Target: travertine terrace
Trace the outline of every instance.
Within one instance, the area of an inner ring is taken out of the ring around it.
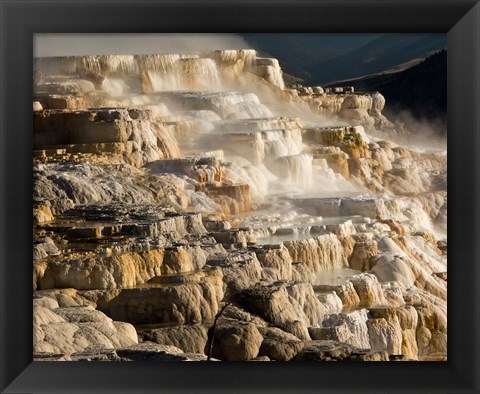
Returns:
[[[34,62],[33,125],[33,220],[34,360],[54,360],[331,361],[446,360],[447,344],[447,238],[446,150],[421,148],[399,144],[399,128],[381,114],[386,103],[380,92],[355,92],[350,88],[286,86],[278,60],[258,57],[254,50],[224,50],[189,54],[126,55],[37,58]]]

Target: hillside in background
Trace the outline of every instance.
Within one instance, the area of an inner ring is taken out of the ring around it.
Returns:
[[[242,34],[246,41],[261,54],[271,56],[278,58],[285,72],[300,78],[308,83],[317,76],[316,67],[321,63],[344,55],[349,52],[359,48],[381,36],[381,34],[302,34],[304,33],[292,34],[288,33],[260,34],[253,33],[251,34]]]
[[[356,91],[380,91],[385,97],[387,104],[384,113],[390,119],[404,122],[411,129],[418,128],[418,120],[424,120],[432,123],[434,133],[446,134],[447,112],[447,51],[443,50],[430,56],[419,64],[400,72],[379,74],[359,79],[331,84],[338,86],[354,86]]]
[[[446,34],[407,34],[403,33],[387,34],[372,33],[352,34],[317,33],[307,34],[272,34],[252,33],[242,35],[250,45],[261,53],[273,56],[279,59],[285,72],[303,79],[307,85],[320,85],[340,80],[353,78],[381,72],[416,58],[424,58],[433,52],[447,47]]]

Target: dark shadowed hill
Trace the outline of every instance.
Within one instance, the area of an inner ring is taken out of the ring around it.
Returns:
[[[401,72],[386,74],[380,74],[355,80],[343,81],[334,85],[341,86],[354,86],[356,91],[380,91],[385,97],[387,103],[384,113],[389,119],[402,121],[414,132],[419,120],[425,120],[431,123],[436,132],[446,133],[447,107],[447,51],[443,50],[429,57],[422,62]]]
[[[345,34],[323,33],[301,34],[268,34],[253,33],[242,35],[253,47],[262,53],[268,54],[279,59],[285,72],[303,79],[307,85],[318,85],[340,80],[358,77],[383,71],[416,58],[424,58],[433,52],[447,47],[446,34],[396,34]]]
[[[382,35],[380,34],[341,34],[325,33],[319,34],[313,33],[309,34],[301,33],[253,33],[249,34],[242,34],[246,41],[261,54],[276,57],[280,62],[284,71],[289,74],[294,75],[304,80],[308,84],[319,75],[316,69],[320,63],[336,58],[361,47]]]

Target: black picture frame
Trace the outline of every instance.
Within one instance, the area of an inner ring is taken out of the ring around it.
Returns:
[[[2,393],[101,393],[105,392],[138,393],[172,392],[227,393],[261,392],[266,393],[360,392],[480,393],[479,362],[479,277],[480,125],[480,3],[470,0],[411,0],[263,1],[114,1],[0,0],[1,52],[0,217],[1,258],[0,263],[1,302],[0,339],[0,389]],[[448,32],[448,128],[449,258],[450,264],[448,301],[449,311],[448,362],[347,363],[88,363],[32,363],[32,315],[31,288],[32,234],[31,230],[32,200],[32,127],[31,114],[33,33],[54,33],[79,32],[111,33],[116,32],[441,32]]]

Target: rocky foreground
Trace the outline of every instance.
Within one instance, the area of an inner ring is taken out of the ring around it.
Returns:
[[[424,149],[398,143],[402,129],[381,115],[386,102],[380,92],[358,93],[348,88],[286,87],[278,60],[258,57],[253,50],[207,52],[193,55],[90,56],[35,59],[33,116],[34,128],[33,285],[34,289],[34,360],[267,361],[331,361],[446,360],[447,328],[446,149]]]

